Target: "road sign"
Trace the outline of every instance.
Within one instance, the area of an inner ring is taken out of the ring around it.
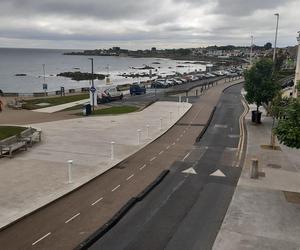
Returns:
[[[43,84],[43,90],[47,90],[47,84]]]
[[[94,93],[96,92],[96,88],[92,86],[90,89],[91,92]]]

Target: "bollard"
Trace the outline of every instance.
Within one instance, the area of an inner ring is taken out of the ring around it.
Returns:
[[[171,123],[172,119],[172,112],[169,112],[169,120]]]
[[[186,103],[189,103],[189,98],[186,98]]]
[[[138,141],[138,145],[140,145],[141,133],[141,129],[138,129],[137,131]]]
[[[178,110],[178,117],[180,114],[180,104],[178,102],[177,106]]]
[[[68,184],[71,184],[72,182],[72,170],[73,160],[68,160]]]
[[[259,175],[258,170],[258,159],[254,158],[250,160],[252,161],[252,162],[250,170],[250,177],[252,178],[257,179]]]
[[[149,132],[150,125],[148,124],[146,125],[147,129],[147,139],[151,138],[150,137]]]
[[[196,97],[198,97],[198,89],[196,89]]]
[[[179,103],[181,103],[181,95],[179,95]]]
[[[111,143],[111,160],[114,160],[114,146],[115,142],[113,140]]]
[[[161,116],[160,121],[160,130],[162,130],[162,122],[163,118]]]

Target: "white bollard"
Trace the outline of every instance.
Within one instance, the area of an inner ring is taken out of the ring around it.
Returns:
[[[186,103],[189,103],[189,98],[186,98]]]
[[[141,135],[141,129],[138,129],[137,131],[138,141],[138,145],[140,145]]]
[[[68,184],[71,184],[72,182],[72,170],[73,160],[68,160]]]
[[[147,139],[151,138],[150,137],[149,132],[150,125],[147,124],[146,126],[147,128]]]
[[[169,112],[169,119],[171,123],[172,120],[172,112]]]
[[[113,140],[111,143],[111,160],[114,160],[114,146],[115,142]]]
[[[180,104],[178,102],[177,106],[178,110],[178,117],[180,114]]]
[[[181,101],[181,95],[179,95],[179,104]]]
[[[162,126],[163,118],[161,116],[160,121],[160,130],[162,130],[163,124]]]

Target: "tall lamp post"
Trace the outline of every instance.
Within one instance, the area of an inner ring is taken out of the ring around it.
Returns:
[[[275,13],[277,14],[273,14],[277,17],[276,25],[275,38],[274,48],[273,57],[273,62],[275,66],[276,54],[277,43],[278,29],[279,17],[279,13]]]
[[[92,84],[92,85],[90,89],[91,95],[90,97],[92,98],[92,104],[93,110],[94,112],[95,102],[95,92],[96,90],[94,86],[94,62],[93,58],[89,58],[89,59],[91,62],[92,80],[91,78]]]
[[[253,36],[251,36],[251,40],[250,51],[250,66],[252,66],[252,58],[253,54],[252,56],[253,52],[253,38],[254,40]]]

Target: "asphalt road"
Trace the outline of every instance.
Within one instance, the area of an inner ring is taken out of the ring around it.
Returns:
[[[110,249],[150,250],[168,249],[172,250],[193,249],[211,249],[232,197],[242,168],[233,167],[239,140],[239,118],[243,111],[240,94],[241,84],[228,89],[221,98],[210,126],[203,137],[180,161],[176,161],[171,167],[171,171],[161,184],[157,187],[141,202],[136,205],[116,226],[89,249]],[[182,173],[187,169],[194,169],[196,174]]]
[[[191,109],[177,124],[161,137],[104,174],[99,176],[75,192],[69,194],[0,231],[0,247],[5,250],[16,249],[72,249],[94,232],[98,228],[105,223],[132,197],[136,196],[160,174],[164,169],[168,169],[175,162],[185,157],[187,153],[192,152],[183,162],[176,163],[172,168],[171,175],[175,178],[167,178],[165,183],[172,181],[177,185],[176,179],[181,180],[194,180],[188,185],[191,185],[191,197],[195,196],[193,186],[197,189],[199,180],[204,183],[207,178],[204,169],[200,165],[201,171],[197,176],[181,175],[180,171],[175,169],[187,167],[194,164],[193,158],[205,150],[206,154],[211,151],[200,145],[194,145],[195,139],[201,132],[211,112],[219,99],[221,91],[227,85],[221,84],[207,90],[205,94],[195,100]],[[158,191],[167,194],[171,187],[164,189],[160,185]],[[190,205],[194,202],[189,198],[184,204]],[[158,201],[153,204],[166,204],[162,196],[162,202]],[[176,206],[181,205],[176,202],[169,205]],[[156,193],[156,189],[149,198]],[[190,196],[186,192],[183,196]],[[141,223],[144,218],[140,217]],[[223,157],[228,158],[225,153]],[[172,210],[169,206],[165,208]],[[208,139],[204,138],[203,143]],[[215,166],[215,162],[210,166]],[[143,98],[137,96],[134,98]],[[172,225],[171,221],[168,226]]]

